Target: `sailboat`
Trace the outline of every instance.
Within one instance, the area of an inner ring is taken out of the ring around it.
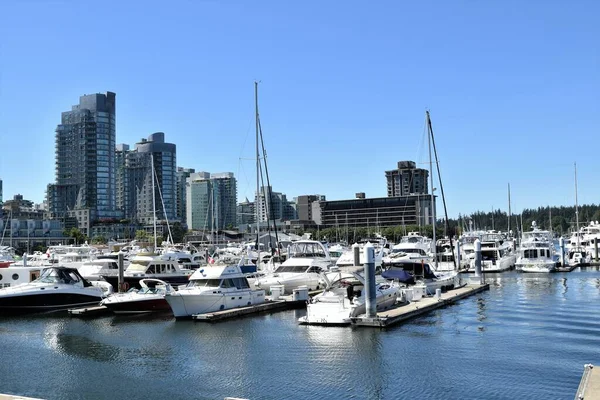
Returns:
[[[574,164],[575,174],[575,204],[576,226],[576,246],[569,246],[567,257],[567,261],[568,265],[576,267],[585,265],[590,263],[591,259],[591,255],[581,243],[581,234],[579,226],[578,207],[577,175],[576,163]]]

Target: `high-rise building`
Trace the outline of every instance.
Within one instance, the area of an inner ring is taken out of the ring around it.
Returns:
[[[152,224],[154,216],[159,220],[175,221],[177,212],[176,157],[176,145],[165,141],[165,136],[163,132],[157,132],[135,144],[136,148],[130,151],[127,145],[120,144],[115,148],[116,158],[123,173],[119,175],[119,204],[123,209],[125,217],[143,224]]]
[[[255,194],[255,204],[258,208],[258,213],[260,222],[276,220],[274,221],[287,221],[296,219],[296,210],[293,203],[287,200],[287,196],[285,194],[278,192],[273,192],[270,186],[260,188],[259,192]],[[270,202],[266,200],[270,197]]]
[[[236,226],[237,183],[233,173],[228,172],[211,174],[207,172],[199,172],[197,173],[191,173],[187,180],[187,217],[186,219],[189,229],[203,230],[221,230]]]
[[[2,181],[0,178],[0,206],[3,202],[3,190]]]
[[[78,105],[74,105],[71,111],[62,112],[61,123],[57,126],[55,138],[56,143],[55,168],[56,182],[48,186],[47,194],[50,213],[55,216],[63,216],[72,210],[85,210],[91,221],[116,218],[120,216],[116,206],[115,146],[116,128],[116,93],[107,92],[81,96]]]
[[[177,187],[177,213],[176,218],[181,221],[186,221],[187,205],[186,195],[187,181],[191,174],[195,172],[195,169],[189,168],[177,167],[176,177]]]
[[[237,206],[237,224],[238,226],[242,225],[246,225],[255,224],[256,220],[255,203],[250,201],[246,198],[244,202],[239,203]]]
[[[399,167],[395,170],[385,171],[387,182],[387,197],[391,197],[406,196],[414,194],[428,194],[428,180],[429,171],[425,169],[416,168],[416,163],[412,161],[399,161],[397,165]]]

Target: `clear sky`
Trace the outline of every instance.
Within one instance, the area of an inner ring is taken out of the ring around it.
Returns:
[[[395,169],[398,160],[414,160],[426,169],[428,160],[424,126],[425,109],[431,113],[450,216],[495,208],[508,209],[507,184],[511,184],[513,211],[547,205],[574,205],[574,162],[578,162],[579,204],[600,202],[599,168],[600,152],[600,23],[600,2],[594,0],[410,1],[316,1],[246,0],[144,1],[0,0],[0,178],[4,183],[4,199],[17,193],[41,203],[48,183],[54,182],[54,132],[62,111],[69,111],[82,94],[110,91],[117,92],[117,143],[132,144],[156,131],[164,131],[168,142],[177,144],[178,165],[210,172],[233,172],[238,179],[238,200],[254,196],[254,80],[260,80],[259,103],[273,191],[286,193],[289,199],[302,194],[325,194],[329,200],[353,198],[356,192],[366,192],[367,197],[386,197],[385,170]]]

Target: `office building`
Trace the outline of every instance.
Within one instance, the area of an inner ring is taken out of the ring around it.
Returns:
[[[177,167],[176,178],[177,191],[176,210],[176,218],[181,221],[185,223],[187,216],[187,202],[186,198],[187,180],[193,172],[194,174],[196,169],[190,168]]]
[[[269,220],[282,221],[287,221],[297,219],[295,204],[287,200],[287,196],[285,194],[278,192],[273,192],[271,186],[263,186],[258,193],[255,194],[255,205],[258,209],[259,220],[262,222]],[[270,197],[270,201],[266,200]]]

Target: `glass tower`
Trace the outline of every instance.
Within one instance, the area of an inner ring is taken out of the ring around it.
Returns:
[[[55,135],[56,145],[55,165],[56,183],[48,186],[48,200],[50,212],[60,215],[70,210],[79,209],[89,209],[91,221],[116,218],[120,216],[116,206],[115,150],[116,127],[116,93],[107,92],[81,96],[78,105],[73,106],[71,111],[62,112],[61,123],[57,126]]]

